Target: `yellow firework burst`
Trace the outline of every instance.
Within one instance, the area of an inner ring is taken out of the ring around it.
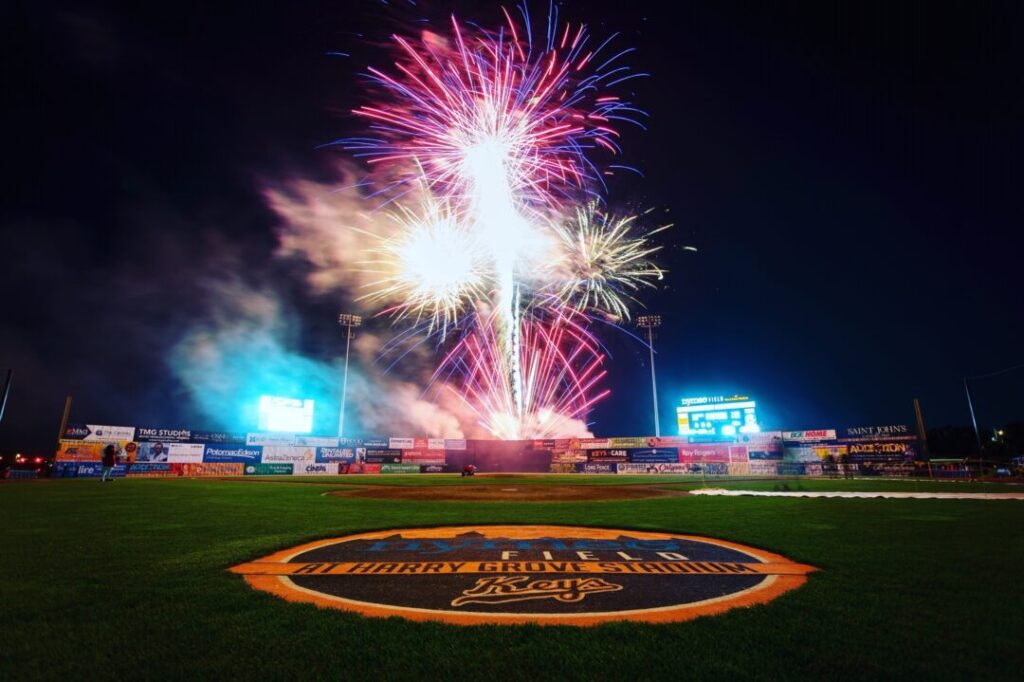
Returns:
[[[560,303],[582,312],[588,311],[606,314],[618,319],[630,319],[629,302],[637,302],[634,294],[644,287],[655,288],[654,282],[663,279],[665,271],[653,262],[652,256],[662,248],[651,244],[650,237],[671,226],[664,225],[641,235],[636,223],[637,216],[618,217],[602,212],[594,201],[576,210],[575,219],[555,228],[560,241],[561,252],[554,265],[552,296]]]
[[[402,207],[390,213],[389,217],[397,226],[396,230],[370,251],[369,258],[360,264],[366,271],[379,274],[380,278],[364,285],[369,291],[359,299],[386,306],[384,311],[396,321],[409,318],[419,321],[427,319],[431,330],[444,330],[458,319],[475,301],[486,296],[489,277],[487,254],[473,234],[462,227],[456,215],[443,204],[430,203],[418,212]]]

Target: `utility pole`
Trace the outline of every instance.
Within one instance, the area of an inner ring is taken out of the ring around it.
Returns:
[[[57,440],[58,452],[60,448],[60,441],[65,438],[66,431],[71,409],[72,401],[72,396],[69,394],[66,398],[64,409],[58,434],[57,435]]]
[[[347,391],[347,383],[349,360],[350,343],[353,336],[353,328],[361,327],[362,321],[361,316],[349,314],[339,314],[338,319],[338,324],[346,328],[346,345],[341,402],[339,413],[339,420],[338,435],[339,439],[343,437],[344,432],[345,410]]]
[[[653,345],[653,329],[661,326],[661,315],[643,315],[637,317],[637,326],[647,330],[648,343],[650,356],[650,361],[653,403],[653,411],[655,431],[655,436],[660,438],[660,425],[657,395],[655,365]]]
[[[979,450],[979,459],[983,459],[982,441],[981,440],[972,399],[968,377],[964,377],[964,387],[973,427],[975,433],[977,445]]]
[[[927,440],[927,436],[921,408],[918,398],[913,399],[917,425],[918,435],[922,443],[922,453],[926,458],[930,458]]]
[[[13,368],[9,368],[6,374],[2,396],[0,399],[0,421],[1,423],[4,414],[12,381]]]
[[[984,464],[984,454],[982,448],[982,442],[977,422],[971,394],[970,390],[969,379],[986,379],[997,376],[1024,369],[1024,363],[1022,363],[992,372],[985,374],[977,375],[970,377],[964,376],[964,387],[971,416],[973,426],[979,451],[979,458]]]

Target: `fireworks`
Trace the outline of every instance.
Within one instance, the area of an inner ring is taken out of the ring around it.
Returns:
[[[570,311],[549,320],[533,319],[522,323],[520,349],[523,378],[523,410],[515,402],[509,375],[505,368],[499,335],[503,332],[493,319],[484,320],[462,339],[441,364],[437,374],[452,373],[461,378],[458,390],[486,430],[499,438],[512,439],[526,437],[540,438],[561,435],[557,429],[565,427],[565,421],[582,418],[593,405],[608,394],[608,390],[596,390],[606,372],[603,368],[604,356],[597,341],[586,327],[587,319]]]
[[[642,236],[634,236],[636,216],[614,217],[599,211],[597,203],[592,201],[584,208],[577,208],[576,220],[556,231],[561,240],[562,255],[556,266],[555,281],[560,284],[554,294],[557,306],[568,306],[580,311],[603,313],[615,319],[630,319],[629,302],[637,302],[634,294],[644,287],[655,288],[654,282],[663,279],[664,271],[649,259],[662,247],[652,245],[649,237],[669,227],[660,227]]]
[[[451,38],[426,31],[418,44],[399,36],[393,37],[400,50],[393,75],[371,67],[370,76],[386,93],[383,103],[357,108],[354,113],[369,120],[378,137],[346,140],[345,147],[373,163],[407,161],[411,172],[424,174],[431,188],[445,196],[478,201],[515,201],[521,208],[540,209],[559,205],[559,195],[600,182],[600,174],[585,153],[599,147],[616,153],[618,133],[611,124],[616,121],[634,121],[640,112],[613,94],[604,94],[602,89],[638,75],[617,64],[623,53],[603,55],[609,41],[595,46],[584,26],[566,24],[561,32],[549,23],[544,45],[535,45],[525,8],[526,26],[520,30],[506,10],[506,26],[495,32],[463,28],[453,16]]]
[[[402,184],[426,187],[427,209],[418,213],[400,208],[392,214],[399,228],[375,249],[365,267],[381,274],[364,297],[397,320],[428,318],[427,328],[444,336],[456,322],[462,322],[458,342],[442,361],[434,380],[457,389],[487,431],[504,438],[556,436],[566,420],[581,419],[607,392],[599,389],[604,355],[589,327],[593,315],[627,320],[636,293],[664,274],[650,259],[657,250],[635,226],[635,217],[613,218],[597,208],[603,175],[590,155],[618,153],[616,123],[634,122],[641,113],[609,89],[637,75],[618,63],[629,50],[610,53],[611,39],[596,44],[583,25],[560,24],[551,16],[541,41],[537,41],[524,5],[522,26],[505,10],[505,24],[495,31],[463,26],[453,16],[448,37],[428,31],[417,41],[395,35],[398,55],[391,72],[370,68],[370,77],[381,90],[380,100],[353,112],[369,121],[374,137],[347,139],[340,144],[374,165],[387,164],[394,196],[403,197]]]
[[[383,312],[398,321],[411,317],[417,322],[424,318],[429,319],[428,330],[438,329],[443,334],[474,302],[486,296],[486,253],[477,237],[465,229],[451,211],[436,204],[430,204],[421,215],[403,207],[390,214],[398,229],[370,253],[371,258],[361,263],[364,269],[381,276],[367,285],[371,292],[360,297],[369,303],[386,305]]]

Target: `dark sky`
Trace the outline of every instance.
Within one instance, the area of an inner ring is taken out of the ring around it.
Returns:
[[[685,395],[748,393],[760,400],[768,427],[795,428],[911,422],[913,397],[920,397],[928,425],[968,423],[961,378],[1024,362],[1024,312],[1020,245],[1024,103],[1024,7],[1020,3],[848,2],[573,2],[560,6],[563,17],[586,21],[597,35],[621,30],[621,44],[638,48],[628,63],[652,77],[634,83],[633,98],[650,114],[649,129],[624,135],[624,160],[645,174],[610,183],[610,205],[650,207],[676,224],[667,237],[668,286],[646,300],[666,321],[656,341],[663,432],[674,433],[674,405]],[[4,24],[14,29],[4,44],[5,177],[0,225],[0,368],[13,366],[15,383],[0,431],[0,450],[48,447],[57,429],[65,394],[74,395],[73,422],[218,428],[194,405],[168,357],[194,326],[219,319],[232,289],[208,285],[211,279],[270,293],[280,302],[292,350],[320,362],[335,360],[341,340],[333,315],[350,304],[343,297],[310,293],[300,265],[273,257],[279,218],[266,206],[261,187],[302,178],[330,183],[341,154],[317,146],[361,129],[347,112],[366,98],[359,74],[367,62],[388,63],[378,44],[403,19],[444,16],[451,5],[387,6],[369,1],[355,3],[122,3],[120,8],[80,3],[16,3],[4,11]],[[612,396],[592,413],[596,434],[650,433],[650,389],[645,347],[613,332],[608,339]],[[1022,372],[976,382],[981,421],[990,425],[1024,417]],[[466,16],[491,25],[501,18],[498,4],[463,3]],[[388,323],[374,322],[370,331],[389,333]]]

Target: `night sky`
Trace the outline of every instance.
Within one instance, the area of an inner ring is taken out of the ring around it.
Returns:
[[[650,207],[652,219],[675,223],[665,238],[666,287],[644,299],[665,321],[655,340],[663,433],[674,433],[674,408],[681,396],[745,393],[758,399],[768,428],[807,428],[913,422],[912,398],[920,398],[928,426],[969,423],[961,379],[1024,362],[1024,312],[1020,245],[1024,103],[1024,6],[1018,3],[847,2],[572,2],[560,5],[562,17],[587,22],[598,36],[620,30],[619,45],[637,47],[627,63],[651,77],[632,82],[632,96],[650,115],[648,130],[625,133],[621,160],[644,174],[613,177],[608,192],[611,207]],[[0,431],[0,450],[51,448],[66,394],[74,395],[73,422],[204,428],[246,427],[195,402],[180,367],[181,342],[242,315],[266,320],[246,302],[253,291],[268,306],[276,342],[313,373],[335,367],[344,339],[334,320],[340,310],[359,311],[351,292],[310,290],[307,263],[276,254],[282,218],[267,205],[266,189],[304,181],[330,187],[346,154],[320,145],[364,129],[348,112],[368,100],[361,70],[390,61],[382,46],[389,33],[424,17],[444,20],[450,3],[389,4],[360,3],[123,3],[120,9],[76,3],[17,3],[3,14],[14,30],[4,45],[5,178],[0,226],[0,368],[14,367],[14,384]],[[652,433],[647,348],[621,332],[602,333],[610,351],[609,398],[590,415],[597,435]],[[979,420],[992,425],[1024,417],[1022,372],[975,382]],[[460,3],[460,15],[491,26],[501,19],[499,4]],[[260,350],[243,331],[239,353],[254,356],[237,372],[257,372]],[[385,320],[370,320],[366,332],[384,337],[395,332]]]

